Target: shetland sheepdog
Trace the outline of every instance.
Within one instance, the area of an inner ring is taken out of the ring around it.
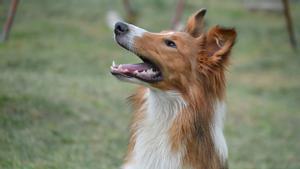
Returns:
[[[230,52],[234,44],[237,35],[235,29],[215,26],[204,32],[204,24],[205,9],[200,9],[189,18],[183,31],[163,31],[159,33],[149,32],[136,26],[123,22],[116,23],[114,28],[115,40],[119,45],[135,54],[141,59],[142,63],[132,64],[112,64],[110,73],[120,80],[140,85],[135,94],[130,97],[134,112],[128,149],[122,169],[227,169],[228,150],[223,133],[223,121],[225,110],[225,72],[228,65]]]

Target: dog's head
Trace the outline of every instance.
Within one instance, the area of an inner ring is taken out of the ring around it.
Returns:
[[[163,31],[159,33],[153,33],[127,23],[119,22],[115,24],[115,39],[119,45],[136,54],[143,62],[136,64],[125,64],[117,65],[113,64],[111,68],[111,73],[120,79],[129,82],[136,83],[164,90],[183,90],[187,85],[205,80],[209,80],[209,76],[216,76],[224,71],[224,67],[228,64],[228,56],[236,38],[236,33],[234,29],[228,29],[216,26],[205,32],[203,26],[203,19],[206,12],[206,9],[201,9],[189,18],[184,30],[179,32],[171,31]]]

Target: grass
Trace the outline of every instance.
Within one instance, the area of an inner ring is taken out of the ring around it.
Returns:
[[[107,72],[113,59],[119,62],[133,62],[137,59],[117,46],[113,41],[112,32],[105,25],[105,14],[110,6],[122,12],[121,2],[109,3],[109,1],[91,0],[56,1],[50,0],[41,1],[28,0],[21,1],[13,30],[9,42],[0,45],[0,168],[11,169],[104,169],[117,168],[121,165],[128,138],[128,126],[131,114],[125,100],[134,90],[135,86],[117,81]],[[197,9],[204,6],[208,8],[208,25],[218,24],[237,27],[239,37],[232,58],[232,65],[229,70],[227,102],[228,109],[225,132],[229,148],[229,163],[231,169],[283,169],[300,169],[300,135],[299,131],[300,125],[300,60],[299,53],[293,52],[290,48],[285,26],[284,19],[281,15],[262,12],[252,13],[244,9],[241,2],[236,0],[228,0],[221,3],[210,1],[196,2],[188,1],[184,15],[185,18]],[[171,0],[167,1],[153,0],[149,1],[143,0],[135,4],[141,15],[138,25],[153,31],[158,31],[169,27],[170,19],[175,5]],[[300,17],[300,3],[294,2],[292,6],[296,35],[300,38],[300,23],[295,20]],[[5,10],[1,5],[0,14]]]

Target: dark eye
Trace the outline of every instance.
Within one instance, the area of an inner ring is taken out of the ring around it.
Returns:
[[[169,47],[176,48],[176,46],[175,42],[174,42],[170,40],[165,40],[165,44]]]

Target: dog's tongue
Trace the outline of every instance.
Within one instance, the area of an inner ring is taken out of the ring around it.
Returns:
[[[150,64],[143,63],[139,63],[137,64],[124,64],[120,65],[122,70],[126,69],[130,72],[139,71],[139,72],[145,70],[150,69],[152,68]]]

